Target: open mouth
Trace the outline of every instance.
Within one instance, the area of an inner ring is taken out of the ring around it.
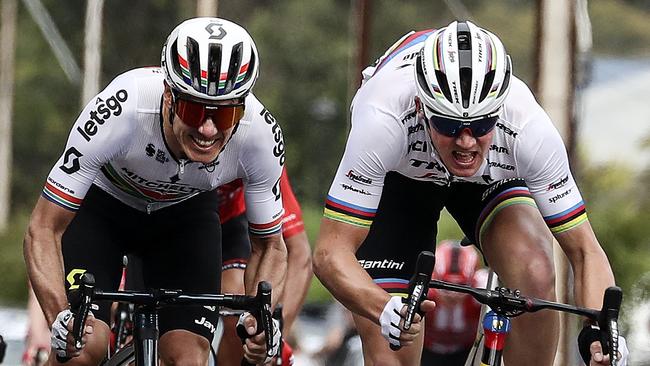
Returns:
[[[453,151],[452,154],[455,162],[460,165],[472,165],[474,162],[478,154],[477,152],[467,152]]]
[[[193,136],[190,136],[192,140],[199,148],[206,149],[211,147],[219,140],[217,139],[212,139],[208,140]]]

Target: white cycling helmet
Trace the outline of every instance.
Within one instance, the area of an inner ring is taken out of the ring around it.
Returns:
[[[227,100],[245,97],[251,90],[258,76],[259,64],[258,54],[254,41],[246,30],[237,24],[224,19],[209,17],[201,17],[187,20],[177,26],[170,34],[162,49],[161,65],[164,70],[167,82],[171,88],[179,92],[202,100],[213,101]]]
[[[512,68],[510,58],[498,37],[486,30],[480,28],[468,21],[459,22],[455,21],[446,27],[440,29],[428,36],[417,58],[415,70],[418,95],[424,106],[425,116],[436,114],[463,120],[470,120],[495,113],[501,107],[508,93]]]

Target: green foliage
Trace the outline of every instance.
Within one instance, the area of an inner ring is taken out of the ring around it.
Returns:
[[[650,21],[650,2],[645,1],[645,7],[635,6],[630,1],[626,2],[619,0],[601,0],[589,2],[589,8],[593,31],[594,52],[599,54],[618,55],[648,55],[650,51]]]
[[[9,227],[4,233],[0,233],[0,268],[2,268],[2,276],[0,276],[0,304],[5,305],[15,305],[26,302],[27,294],[27,280],[26,271],[24,263],[22,246],[27,220],[26,215],[17,215],[9,222]]]

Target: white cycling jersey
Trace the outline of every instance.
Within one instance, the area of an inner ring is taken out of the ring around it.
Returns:
[[[365,81],[356,94],[352,103],[352,125],[345,152],[328,195],[324,216],[358,226],[369,227],[379,204],[386,172],[393,171],[415,180],[430,181],[438,185],[448,185],[453,182],[466,181],[483,185],[509,178],[523,178],[551,230],[556,233],[570,229],[586,220],[583,202],[569,168],[567,155],[562,139],[546,113],[538,104],[528,87],[519,79],[511,77],[511,89],[500,114],[490,149],[480,169],[471,177],[455,177],[448,171],[431,143],[425,123],[417,114],[414,99],[417,93],[413,67],[418,53],[430,31],[423,31],[404,37],[381,58],[376,65],[364,71]]]
[[[95,185],[122,202],[140,211],[151,212],[179,202],[239,178],[244,180],[248,219],[252,234],[263,235],[279,233],[283,211],[279,182],[284,162],[284,144],[280,127],[274,118],[252,94],[247,95],[245,113],[232,136],[214,162],[206,164],[177,159],[170,151],[164,137],[161,110],[164,74],[160,68],[140,68],[124,73],[116,78],[86,106],[72,128],[64,152],[50,172],[43,191],[43,197],[69,210],[77,210],[91,185]]]

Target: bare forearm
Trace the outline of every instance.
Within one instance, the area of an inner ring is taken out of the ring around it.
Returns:
[[[390,300],[390,295],[375,284],[367,273],[359,264],[355,255],[356,250],[367,234],[367,229],[354,227],[350,225],[323,218],[321,225],[321,229],[314,256],[314,271],[316,275],[323,284],[346,308],[355,313],[365,317],[378,324],[380,315],[386,302]]]
[[[286,332],[289,332],[304,302],[310,283],[313,274],[312,270],[311,253],[306,233],[302,232],[286,239],[288,251],[288,258],[287,275],[285,283],[285,290],[280,302],[283,304],[283,312],[284,328]]]
[[[260,281],[266,281],[271,283],[272,287],[272,302],[275,306],[283,291],[287,268],[287,254],[286,247],[279,235],[267,238],[251,237],[252,249],[251,256],[245,272],[245,280],[246,294],[252,295],[256,293],[257,285]]]
[[[60,238],[57,242],[56,234],[45,230],[39,229],[33,230],[29,228],[24,240],[24,256],[30,281],[36,296],[44,312],[48,325],[52,324],[58,313],[67,306],[67,300],[64,286],[63,259],[60,250]]]

